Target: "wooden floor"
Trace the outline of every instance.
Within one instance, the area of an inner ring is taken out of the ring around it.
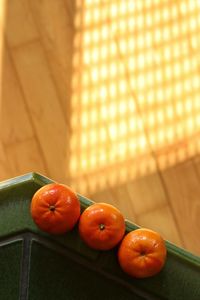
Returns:
[[[69,144],[71,129],[69,122],[70,106],[70,88],[72,73],[72,63],[74,30],[73,21],[75,13],[74,1],[60,0],[53,1],[47,0],[40,1],[30,0],[6,0],[5,15],[0,21],[1,29],[2,50],[1,65],[0,132],[0,179],[3,180],[29,172],[34,171],[41,173],[59,182],[68,183],[69,176],[68,163],[70,159]],[[200,255],[200,157],[196,156],[169,169],[151,174],[113,186],[107,186],[102,189],[85,195],[96,201],[110,202],[120,208],[126,217],[137,224],[151,228],[158,231],[167,239],[191,251],[196,254]]]

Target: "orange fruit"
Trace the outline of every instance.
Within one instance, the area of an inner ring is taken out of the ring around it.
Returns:
[[[44,186],[37,191],[33,196],[31,203],[31,214],[34,221],[40,229],[49,233],[54,234],[62,234],[70,230],[74,227],[78,220],[80,215],[80,203],[78,198],[76,194],[72,189],[65,185],[56,183],[52,183]]]
[[[126,235],[122,241],[118,251],[118,257],[119,263],[123,271],[131,276],[139,278],[149,277],[154,275],[161,271],[165,263],[166,257],[167,252],[164,240],[157,232],[145,228],[141,228],[130,232]]]
[[[123,216],[119,210],[113,206],[109,204],[103,203],[97,203],[88,207],[82,214],[79,221],[79,232],[81,237],[89,247],[99,250],[108,250],[116,246],[120,241],[123,237],[125,232],[125,221]]]

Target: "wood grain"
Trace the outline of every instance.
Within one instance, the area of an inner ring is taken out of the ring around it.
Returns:
[[[9,50],[6,45],[3,54],[2,77],[2,91],[1,98],[2,96],[1,115],[0,123],[1,125],[1,137],[3,142],[7,145],[22,141],[29,138],[33,137],[34,134],[33,129],[29,120],[30,117],[26,109],[25,100],[23,96],[23,92],[21,89],[11,58],[9,54]],[[17,112],[15,111],[17,106]]]
[[[181,232],[185,246],[189,249],[195,253],[199,253],[200,246],[200,242],[198,238],[200,230],[200,203],[199,199],[200,193],[200,186],[198,178],[192,161],[189,161],[167,170],[163,172],[163,178],[169,197],[170,201],[177,223],[178,228]]]
[[[22,175],[26,173],[33,172],[35,171],[42,174],[47,175],[47,174],[43,160],[43,159],[38,148],[37,141],[34,136],[32,138],[19,142],[15,144],[11,144],[6,147],[5,147],[7,155],[7,161],[10,163],[14,176],[18,176]]]
[[[50,74],[47,61],[43,49],[38,41],[36,41],[23,47],[19,47],[12,52],[12,54],[15,65],[26,99],[28,108],[31,112],[31,116],[38,139],[49,170],[50,175],[59,180],[63,180],[67,167],[68,152],[67,145],[69,138],[69,134],[68,127],[65,121],[64,114],[60,105],[54,83]]]
[[[39,36],[35,26],[31,10],[29,8],[28,1],[24,0],[13,0],[8,3],[7,2],[6,13],[6,23],[5,30],[6,36],[8,40],[9,45],[13,47],[24,44],[30,41],[37,39]]]
[[[73,16],[71,12],[67,10],[66,4],[64,0],[52,1],[46,0],[41,2],[33,0],[30,0],[30,6],[31,10],[34,16],[35,24],[40,35],[40,39],[43,46],[45,50],[45,54],[48,61],[50,71],[56,86],[59,97],[63,111],[65,111],[65,117],[67,122],[70,115],[70,103],[71,89],[72,67],[73,41],[74,32],[73,21]]]
[[[129,183],[127,183],[127,188],[132,198],[132,204],[134,208],[136,215],[139,215],[145,212],[150,211],[160,206],[167,204],[166,196],[159,175],[157,173],[137,179]]]
[[[9,179],[9,178],[14,176],[13,171],[12,173],[12,169],[8,160],[8,156],[6,152],[3,144],[1,140],[0,142],[0,180],[2,180]]]

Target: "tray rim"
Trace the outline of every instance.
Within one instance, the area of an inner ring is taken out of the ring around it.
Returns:
[[[12,186],[13,187],[16,185],[23,184],[27,182],[33,181],[34,182],[40,186],[51,183],[55,182],[57,182],[52,179],[37,172],[31,172],[8,179],[4,180],[0,182],[0,191],[3,190],[8,189]],[[194,254],[187,250],[176,245],[168,240],[165,239],[167,250],[172,255],[178,258],[178,259],[183,260],[188,263],[194,265],[192,266],[200,267],[200,256]],[[93,204],[95,202],[78,193],[77,194],[81,204],[82,209],[84,209]],[[129,232],[138,228],[140,228],[140,226],[129,220],[125,218],[126,228],[126,232]]]

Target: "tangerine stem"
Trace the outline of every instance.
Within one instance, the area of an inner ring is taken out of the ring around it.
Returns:
[[[100,230],[104,230],[105,229],[105,225],[104,224],[100,224],[99,227]]]
[[[55,205],[49,205],[49,210],[53,212],[54,210],[55,212]]]

